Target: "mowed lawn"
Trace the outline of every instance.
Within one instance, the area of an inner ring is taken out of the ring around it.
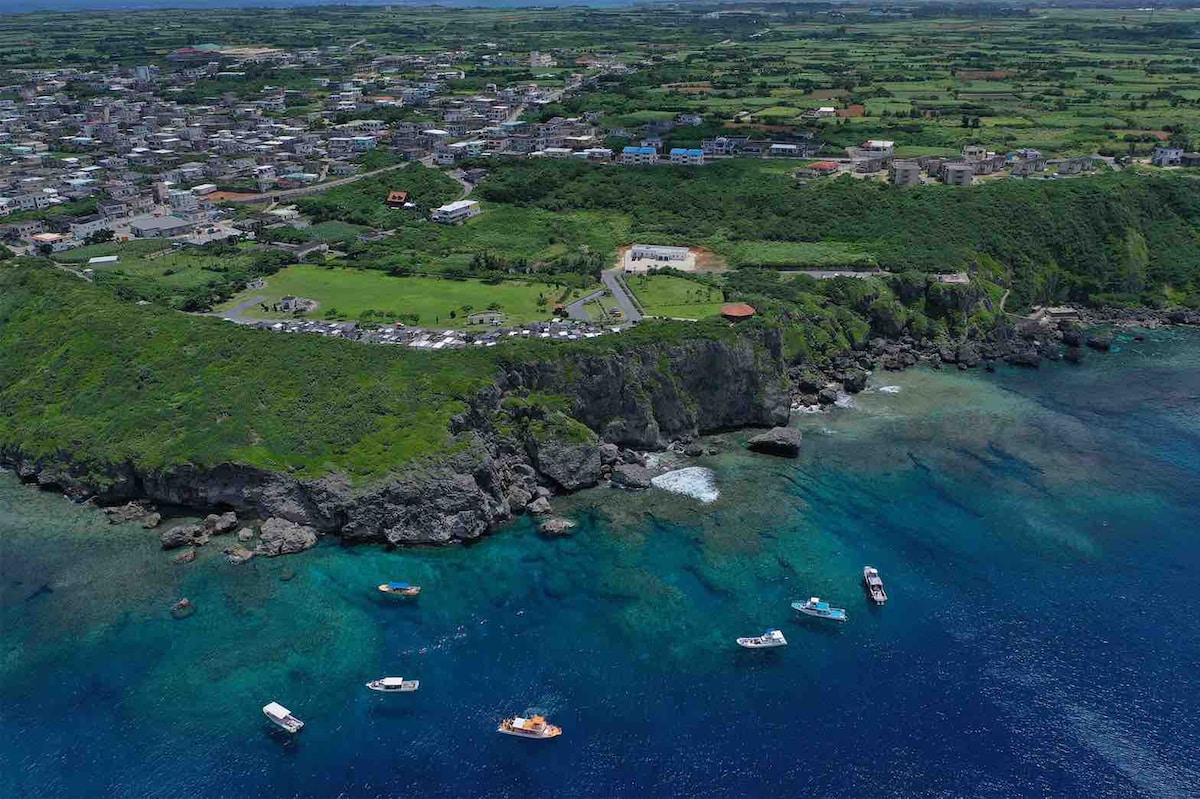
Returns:
[[[380,271],[298,265],[286,268],[267,278],[267,288],[244,291],[220,308],[226,309],[260,295],[268,307],[286,295],[316,300],[320,307],[308,316],[312,318],[360,319],[364,317],[415,316],[418,324],[445,327],[465,327],[469,313],[486,312],[496,305],[511,324],[550,319],[554,304],[569,290],[569,300],[586,292],[551,284],[508,281],[493,285],[477,280],[453,280],[428,277],[394,277]],[[292,315],[265,312],[256,306],[246,312],[249,317],[285,317]]]
[[[626,277],[626,284],[635,295],[647,315],[684,319],[700,319],[720,314],[723,298],[722,292],[686,278],[662,274],[647,275],[630,275]]]

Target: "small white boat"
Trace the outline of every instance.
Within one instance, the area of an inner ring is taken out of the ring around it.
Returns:
[[[372,690],[386,693],[403,692],[412,692],[418,690],[419,686],[419,680],[406,680],[401,677],[385,677],[367,683],[366,687]]]
[[[379,585],[378,590],[382,593],[406,597],[414,597],[419,595],[422,587],[408,584],[407,582],[390,582]]]
[[[863,570],[864,583],[870,597],[877,605],[882,605],[887,601],[887,597],[880,575],[875,567],[867,566]]]
[[[272,702],[262,708],[264,715],[273,723],[290,734],[294,734],[304,727],[304,723],[294,716],[289,710],[278,703]]]
[[[737,644],[742,647],[751,649],[781,647],[788,644],[782,632],[777,629],[769,629],[760,636],[754,637],[740,637],[736,639]]]

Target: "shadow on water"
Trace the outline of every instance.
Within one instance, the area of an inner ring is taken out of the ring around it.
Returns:
[[[843,626],[852,622],[836,622],[797,613],[791,620],[792,625],[808,631],[831,637],[840,636]]]
[[[410,719],[414,717],[417,711],[411,702],[405,702],[383,701],[396,699],[392,697],[379,697],[380,701],[372,703],[367,713],[373,718],[386,719]]]
[[[298,737],[272,725],[268,724],[263,728],[266,737],[272,744],[278,746],[281,752],[289,757],[294,757],[300,754],[302,748]]]
[[[47,583],[42,585],[29,595],[25,600],[25,602],[29,602],[40,597],[49,595],[54,593],[54,589]]]

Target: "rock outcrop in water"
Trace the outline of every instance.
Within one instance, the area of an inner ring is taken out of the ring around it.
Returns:
[[[751,438],[748,443],[749,448],[757,452],[784,457],[795,458],[800,455],[802,440],[802,434],[799,429],[792,427],[777,427]]]
[[[102,473],[72,461],[69,455],[33,459],[16,450],[0,452],[0,462],[13,466],[21,478],[105,505],[140,500],[201,509],[223,508],[200,525],[173,527],[162,534],[163,548],[195,547],[238,526],[236,514],[264,519],[255,553],[268,556],[295,553],[315,545],[320,534],[337,534],[351,540],[386,542],[393,545],[445,543],[475,539],[519,512],[549,513],[549,495],[595,485],[626,457],[627,448],[662,449],[675,440],[690,441],[700,434],[754,426],[768,427],[787,423],[790,396],[776,335],[769,333],[718,340],[696,339],[600,353],[577,352],[542,361],[511,364],[497,375],[495,386],[477,396],[452,424],[450,443],[443,456],[409,464],[390,476],[360,486],[339,473],[310,479],[242,464],[223,463],[205,467],[187,464],[145,471],[129,463],[109,463]],[[509,400],[545,395],[565,398],[565,411],[526,406]]]

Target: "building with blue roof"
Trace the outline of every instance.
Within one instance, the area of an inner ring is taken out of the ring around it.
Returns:
[[[657,149],[653,147],[637,146],[625,146],[622,151],[620,159],[621,164],[636,165],[655,164],[658,160],[658,153]]]
[[[704,153],[702,149],[696,148],[674,148],[669,151],[669,160],[672,164],[695,165],[703,165],[704,161]]]

